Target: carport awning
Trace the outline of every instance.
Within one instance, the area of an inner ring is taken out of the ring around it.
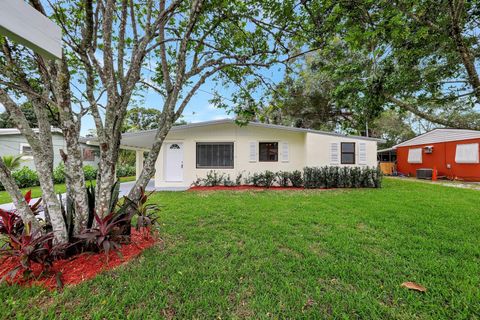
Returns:
[[[149,151],[153,144],[157,130],[150,130],[146,131],[136,132],[122,134],[121,142],[120,147],[121,149],[134,150]],[[87,140],[87,144],[98,145],[98,141],[95,137]]]

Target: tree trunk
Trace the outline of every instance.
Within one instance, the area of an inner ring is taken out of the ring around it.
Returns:
[[[111,198],[111,189],[116,180],[115,171],[115,164],[111,150],[104,144],[100,146],[100,160],[98,168],[97,182],[96,191],[96,211],[98,215],[102,217],[109,213]]]
[[[139,200],[140,194],[140,189],[145,189],[148,183],[155,173],[155,164],[164,141],[173,124],[173,120],[166,119],[165,115],[163,115],[159,122],[160,129],[157,132],[154,143],[151,150],[149,151],[148,156],[145,160],[141,173],[134,186],[129,193],[128,198],[134,201]]]
[[[475,58],[470,49],[465,43],[460,25],[461,16],[464,12],[465,8],[462,0],[462,5],[456,8],[454,1],[450,0],[449,3],[449,9],[451,21],[451,28],[450,32],[452,36],[457,49],[458,54],[459,54],[468,76],[468,80],[470,84],[474,90],[474,94],[477,99],[477,102],[480,102],[480,79],[477,72],[475,65]]]
[[[31,147],[33,152],[35,166],[38,173],[43,198],[45,206],[47,207],[54,233],[56,243],[63,243],[68,241],[68,236],[61,209],[60,203],[54,191],[53,176],[53,151],[50,125],[46,116],[46,111],[48,107],[36,98],[29,97],[34,109],[39,125],[39,134],[35,133],[29,124],[19,107],[4,90],[0,89],[0,101],[9,112],[12,120],[21,133],[24,135]],[[16,196],[12,193],[12,198]]]
[[[56,81],[54,87],[56,94],[59,113],[62,125],[62,130],[66,145],[67,155],[62,154],[65,163],[67,179],[66,178],[67,190],[67,195],[73,200],[75,213],[73,235],[79,235],[87,226],[89,212],[83,165],[81,148],[78,141],[80,133],[81,118],[74,120],[71,103],[70,76],[65,58],[56,62]]]
[[[74,203],[75,216],[74,219],[74,230],[73,228],[74,235],[79,235],[87,226],[89,212],[85,180],[83,169],[83,160],[82,162],[80,147],[78,143],[78,137],[72,137],[64,131],[64,136],[66,141],[67,151],[67,156],[65,163],[67,179],[66,178],[67,190],[67,195],[73,199]]]
[[[14,205],[17,211],[17,213],[21,218],[24,223],[30,223],[35,230],[41,228],[38,222],[25,199],[20,190],[13,179],[9,170],[5,165],[2,158],[0,156],[0,181],[5,189],[8,193],[12,199]]]
[[[53,170],[53,165],[51,166],[49,162],[37,156],[34,159],[35,166],[38,173],[42,194],[43,201],[47,206],[55,238],[56,243],[64,243],[68,242],[68,236],[65,223],[63,217],[60,202],[55,192],[52,174]]]

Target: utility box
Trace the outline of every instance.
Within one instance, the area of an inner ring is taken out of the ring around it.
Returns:
[[[433,173],[433,169],[426,168],[416,169],[416,175],[417,179],[422,179],[431,180],[432,178]]]

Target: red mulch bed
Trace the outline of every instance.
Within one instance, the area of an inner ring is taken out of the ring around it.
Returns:
[[[306,190],[302,187],[287,187],[273,186],[269,188],[253,186],[251,185],[241,185],[239,186],[230,186],[232,187],[224,186],[194,186],[188,189],[188,191],[221,191],[226,190],[233,191],[254,190],[258,191],[269,190],[277,190],[281,191],[288,190]]]
[[[110,270],[136,257],[144,250],[154,245],[156,241],[154,237],[132,229],[131,244],[122,245],[119,250],[121,256],[115,251],[109,252],[108,263],[105,253],[96,253],[86,252],[65,260],[58,260],[53,263],[53,267],[49,273],[40,277],[41,269],[39,264],[33,264],[32,267],[34,277],[28,280],[24,279],[22,273],[18,272],[14,279],[7,278],[8,283],[15,283],[27,286],[36,285],[40,285],[52,290],[58,287],[57,282],[57,272],[61,273],[60,278],[64,285],[74,285],[94,277],[98,274],[106,270]],[[17,265],[12,258],[8,258],[0,263],[0,279],[6,275],[11,269]]]

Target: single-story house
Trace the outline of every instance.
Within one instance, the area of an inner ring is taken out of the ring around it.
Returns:
[[[182,189],[187,188],[199,177],[205,177],[208,171],[215,170],[229,175],[233,181],[240,172],[246,175],[267,170],[275,172],[301,170],[306,166],[377,166],[377,143],[383,140],[366,137],[345,135],[329,132],[253,122],[241,127],[234,120],[225,119],[174,126],[168,134],[156,162],[155,187],[160,188]],[[141,171],[144,158],[144,152],[148,152],[154,141],[156,130],[122,134],[121,147],[125,149],[136,150],[136,163],[137,175]]]
[[[437,177],[445,177],[451,179],[456,179],[472,181],[480,181],[480,157],[479,153],[480,131],[457,129],[436,129],[399,144],[393,147],[396,154],[397,168],[397,173],[416,177],[418,169],[437,169]]]
[[[9,155],[22,155],[23,162],[21,166],[26,166],[32,169],[36,169],[33,161],[32,150],[25,137],[15,128],[2,128],[0,131],[0,155],[1,157]],[[97,167],[99,160],[99,152],[97,146],[87,145],[87,138],[81,138],[80,143],[82,151],[84,165],[89,165]],[[60,149],[66,150],[66,144],[61,130],[57,128],[51,128],[52,136],[52,140],[54,155],[54,166],[56,167],[62,160],[60,154]]]

